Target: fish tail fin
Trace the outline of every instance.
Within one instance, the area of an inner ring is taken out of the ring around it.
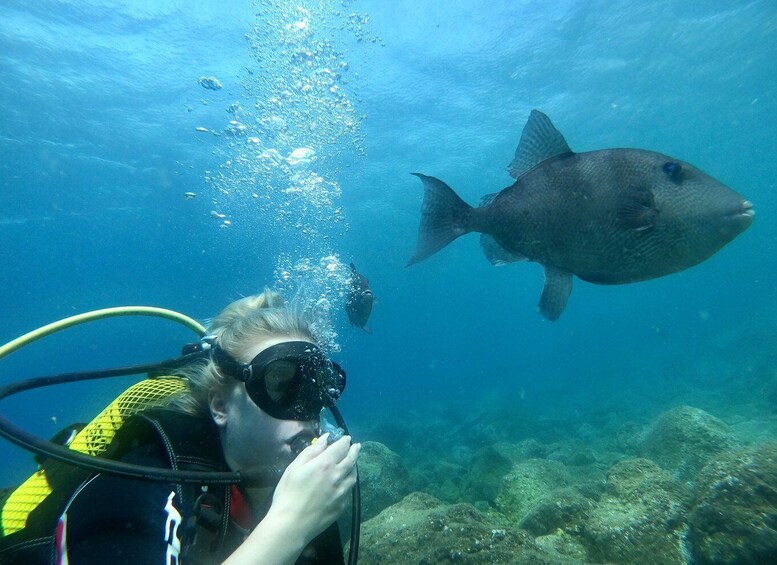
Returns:
[[[422,206],[417,246],[415,253],[407,265],[409,266],[419,262],[434,254],[456,238],[471,231],[470,219],[473,208],[465,202],[445,183],[435,178],[418,173],[411,173],[421,179],[424,189],[424,198]]]

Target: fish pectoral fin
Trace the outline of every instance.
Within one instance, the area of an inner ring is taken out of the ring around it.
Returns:
[[[543,265],[545,276],[545,282],[538,306],[541,313],[544,317],[551,321],[557,320],[565,308],[570,294],[572,290],[572,273],[549,265]]]
[[[649,189],[644,187],[633,187],[618,196],[616,208],[616,212],[619,223],[628,230],[639,231],[653,228],[659,212],[655,205],[655,200],[653,192]]]
[[[480,240],[482,249],[487,259],[495,266],[501,266],[518,261],[525,261],[529,259],[522,255],[513,253],[502,246],[493,236],[486,234],[481,234]]]
[[[508,171],[511,176],[516,179],[542,162],[552,157],[573,153],[562,135],[554,126],[548,116],[537,110],[533,109],[523,130],[519,144],[516,150],[514,158],[508,166]]]

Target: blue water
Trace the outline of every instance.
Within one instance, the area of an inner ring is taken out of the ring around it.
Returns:
[[[649,418],[684,402],[752,428],[774,425],[777,336],[777,190],[777,58],[777,6],[769,0],[737,3],[504,1],[442,3],[421,0],[330,2],[166,1],[97,2],[5,0],[0,7],[0,306],[3,342],[62,317],[107,306],[138,304],[168,307],[204,321],[236,298],[273,286],[310,299],[323,322],[332,349],[350,377],[341,408],[357,437],[381,419],[436,418],[448,408],[471,414],[525,414],[526,421],[550,416],[576,425]],[[567,309],[555,324],[535,312],[542,285],[542,269],[534,263],[494,268],[482,256],[476,235],[464,237],[420,265],[404,267],[415,248],[422,190],[412,171],[441,177],[471,203],[512,183],[506,171],[531,108],[546,111],[574,151],[633,146],[660,151],[693,163],[755,202],[755,225],[708,261],[684,273],[638,284],[602,288],[576,280]],[[134,318],[96,323],[39,342],[0,361],[2,381],[51,373],[171,358],[193,335],[169,322]],[[88,419],[127,385],[127,381],[68,386],[4,401],[1,411],[11,419],[46,437],[73,419]],[[342,267],[352,261],[370,279],[376,298],[369,334],[350,328],[340,306]],[[2,441],[0,485],[21,480],[35,468],[30,455]],[[316,151],[312,163],[292,165],[288,158],[300,147]],[[214,75],[224,87],[213,92],[197,82]]]

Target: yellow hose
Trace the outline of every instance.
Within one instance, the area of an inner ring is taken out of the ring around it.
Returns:
[[[88,312],[69,317],[36,329],[15,339],[0,347],[0,359],[22,347],[51,334],[77,325],[95,320],[123,316],[148,316],[166,318],[180,323],[196,332],[201,336],[205,335],[206,329],[198,322],[189,317],[174,311],[162,308],[143,306],[125,306],[119,307],[107,308]]]
[[[186,378],[169,376],[143,380],[128,388],[77,434],[68,446],[75,451],[93,455],[101,454],[126,418],[144,409],[160,400],[186,388]],[[149,316],[165,318],[181,323],[202,336],[206,334],[206,329],[196,321],[180,313],[162,308],[141,306],[129,306],[101,309],[77,315],[54,322],[23,335],[0,347],[0,359],[37,340],[57,332],[86,322],[120,316]],[[44,470],[40,469],[11,493],[0,508],[0,538],[25,528],[29,514],[52,492]]]

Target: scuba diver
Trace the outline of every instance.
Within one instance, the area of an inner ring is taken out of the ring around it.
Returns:
[[[123,421],[100,458],[109,458],[114,465],[134,464],[178,475],[232,472],[240,481],[148,481],[106,472],[96,473],[69,466],[76,479],[68,478],[74,488],[56,488],[26,516],[22,528],[0,538],[0,563],[76,565],[96,563],[237,564],[345,563],[337,520],[349,501],[352,489],[358,494],[356,462],[361,448],[347,434],[334,441],[329,432],[319,436],[321,409],[334,407],[345,387],[345,372],[316,345],[309,319],[285,304],[280,294],[266,289],[263,293],[230,303],[212,322],[202,340],[188,349],[192,360],[172,371],[180,386],[177,391]]]

